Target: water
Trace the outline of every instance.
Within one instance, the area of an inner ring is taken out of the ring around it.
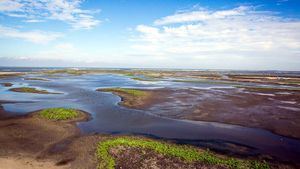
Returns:
[[[179,143],[186,143],[204,147],[208,147],[217,151],[238,153],[244,155],[253,155],[262,154],[271,156],[279,160],[297,162],[300,152],[300,140],[289,138],[277,135],[265,130],[212,122],[199,122],[184,120],[177,120],[159,116],[150,111],[146,111],[129,109],[119,106],[120,98],[110,93],[98,92],[94,90],[98,88],[113,87],[157,88],[176,88],[181,89],[186,88],[205,89],[209,90],[213,88],[227,88],[232,86],[227,84],[209,83],[181,83],[168,81],[146,82],[138,82],[122,75],[100,74],[98,75],[89,75],[75,76],[65,75],[61,76],[31,75],[27,75],[28,77],[37,76],[49,79],[51,81],[41,81],[25,80],[21,77],[17,77],[6,79],[0,79],[0,82],[9,82],[14,83],[13,87],[24,86],[35,87],[52,91],[64,93],[65,94],[51,94],[47,95],[9,92],[7,87],[0,87],[0,100],[20,101],[17,103],[12,103],[2,104],[5,110],[19,114],[24,114],[41,109],[52,107],[68,107],[80,109],[88,112],[92,114],[92,121],[77,123],[83,133],[101,133],[134,134],[150,136],[169,140],[173,140]],[[233,145],[247,150],[242,152],[232,147]]]

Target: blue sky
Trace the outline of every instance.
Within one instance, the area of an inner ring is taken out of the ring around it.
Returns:
[[[181,0],[117,0],[111,1],[81,0],[0,0],[0,66],[69,66],[116,67],[161,68],[224,69],[271,70],[300,70],[300,0],[258,0],[254,1],[220,0],[209,1]]]

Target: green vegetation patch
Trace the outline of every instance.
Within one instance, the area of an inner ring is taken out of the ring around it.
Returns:
[[[50,81],[48,79],[42,78],[24,78],[24,80],[31,80],[44,81]]]
[[[79,114],[77,110],[68,108],[47,108],[49,109],[45,109],[39,112],[39,115],[44,118],[51,120],[68,120],[73,119],[79,116]]]
[[[12,88],[8,90],[15,92],[27,93],[31,93],[44,94],[60,94],[58,93],[49,92],[46,90],[39,90],[35,88],[25,87],[21,87],[17,88]]]
[[[105,169],[103,168],[112,169],[115,167],[116,163],[114,158],[109,154],[109,150],[114,147],[121,146],[126,146],[146,149],[150,149],[160,154],[167,156],[176,157],[181,159],[187,162],[203,162],[207,164],[225,166],[229,168],[238,169],[268,169],[270,168],[268,164],[264,162],[253,161],[249,160],[244,160],[233,158],[222,158],[218,156],[207,150],[205,151],[200,151],[190,146],[181,146],[152,140],[148,140],[139,138],[125,137],[118,137],[120,138],[111,139],[103,141],[98,143],[97,150],[96,154],[100,162],[97,169]]]
[[[108,88],[104,89],[97,89],[97,91],[112,92],[129,94],[130,95],[138,97],[141,96],[145,96],[146,94],[146,92],[142,90],[135,89],[121,88]]]
[[[84,70],[70,69],[60,69],[56,70],[51,70],[43,72],[45,74],[49,75],[62,74],[77,75],[81,75],[89,73],[89,72]]]

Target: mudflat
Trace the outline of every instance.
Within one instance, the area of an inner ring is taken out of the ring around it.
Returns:
[[[124,92],[112,91],[123,99],[121,105],[131,108],[141,109],[150,111],[161,116],[169,117],[179,119],[183,119],[195,121],[203,121],[216,122],[239,125],[249,127],[262,128],[273,132],[282,135],[296,138],[300,138],[300,113],[299,115],[300,107],[300,91],[287,89],[251,88],[240,88],[236,89],[226,89],[204,90],[182,89],[175,90],[167,89],[142,90],[147,94],[147,98],[133,96]]]

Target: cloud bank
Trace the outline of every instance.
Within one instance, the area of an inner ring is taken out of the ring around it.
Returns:
[[[201,64],[200,62],[214,60],[214,66],[222,65],[221,61],[233,59],[243,61],[260,62],[262,59],[269,60],[271,65],[273,60],[278,61],[284,59],[296,59],[300,60],[300,20],[285,18],[279,16],[275,13],[267,11],[260,11],[250,6],[241,6],[236,8],[225,10],[213,10],[203,9],[178,13],[155,20],[152,25],[139,25],[136,27],[137,35],[132,38],[133,43],[132,48],[138,51],[139,55],[148,55],[167,60],[175,59],[179,62],[184,63],[191,61]]]

